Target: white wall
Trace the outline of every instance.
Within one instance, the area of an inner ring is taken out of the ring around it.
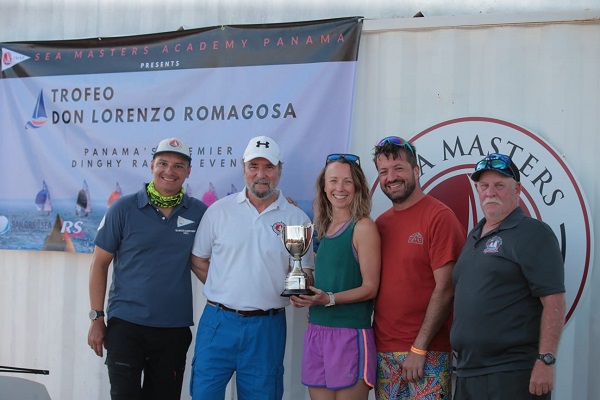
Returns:
[[[420,11],[427,17],[513,13],[581,11],[600,9],[600,0],[429,0],[425,1],[413,0],[303,0],[297,1],[283,0],[100,0],[0,0],[0,42],[61,39],[75,39],[92,37],[133,35],[175,30],[181,26],[198,27],[214,26],[224,24],[244,24],[267,23],[308,20],[349,16],[362,16],[368,19],[410,18]]]
[[[593,227],[599,227],[597,214],[600,186],[594,173],[599,169],[600,87],[600,5],[599,1],[439,1],[420,2],[414,1],[280,1],[154,0],[106,1],[0,0],[0,42],[130,35],[175,30],[180,26],[197,27],[229,24],[280,22],[358,15],[367,17],[360,45],[352,150],[368,161],[375,140],[392,133],[410,137],[435,123],[454,118],[474,115],[501,118],[532,130],[560,149],[581,184],[592,212]],[[106,367],[87,347],[88,311],[87,278],[91,255],[0,250],[0,364],[51,370],[50,376],[26,376],[45,384],[53,399],[109,399]],[[593,269],[585,292],[564,333],[558,356],[556,399],[600,399],[600,386],[595,366],[600,354],[600,318],[593,305],[598,304],[600,277]],[[289,349],[286,388],[296,379],[300,353],[297,346]],[[290,319],[297,328],[290,331],[289,342],[299,343],[303,332],[303,314],[295,312]],[[464,73],[483,59],[494,58],[494,68],[474,74]],[[535,82],[524,81],[519,68],[511,68],[516,62],[520,67],[540,71]],[[196,321],[204,303],[199,282],[195,287]],[[384,199],[377,199],[375,214],[387,207]],[[376,177],[371,164],[364,162],[371,182]],[[419,10],[427,18],[410,19]],[[600,250],[597,238],[594,243],[595,254]],[[1,173],[9,173],[4,165]]]

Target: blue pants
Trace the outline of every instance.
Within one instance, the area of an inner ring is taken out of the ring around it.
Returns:
[[[207,304],[200,319],[197,332],[194,358],[192,362],[191,395],[194,400],[223,400],[225,396],[225,389],[234,372],[236,372],[237,396],[239,400],[281,400],[283,395],[283,361],[286,338],[286,324],[285,311],[275,315],[244,317],[230,311],[223,310]]]

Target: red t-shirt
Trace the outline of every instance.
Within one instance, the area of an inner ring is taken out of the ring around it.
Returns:
[[[375,219],[381,237],[382,261],[380,288],[375,304],[374,329],[377,351],[382,352],[404,352],[409,351],[421,327],[435,284],[433,271],[450,262],[455,262],[458,258],[466,237],[464,229],[451,209],[431,196],[427,195],[408,209],[397,211],[391,208]],[[451,351],[449,336],[451,321],[450,317],[428,346],[429,351]]]

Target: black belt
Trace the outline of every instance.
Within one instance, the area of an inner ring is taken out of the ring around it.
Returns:
[[[233,312],[237,314],[245,317],[260,316],[267,316],[271,314],[275,315],[284,310],[284,308],[280,308],[267,310],[237,310],[227,307],[222,304],[213,302],[207,299],[207,303],[212,306],[217,307],[225,311]]]

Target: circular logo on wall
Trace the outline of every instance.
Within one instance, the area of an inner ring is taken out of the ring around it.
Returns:
[[[417,149],[421,171],[420,181],[424,191],[439,199],[453,209],[468,233],[483,216],[475,187],[470,177],[476,163],[490,153],[500,153],[509,155],[520,170],[522,189],[520,204],[526,214],[544,221],[552,228],[558,239],[564,259],[567,312],[567,320],[571,317],[583,292],[593,259],[593,235],[589,210],[583,191],[565,161],[552,146],[535,134],[514,124],[496,119],[481,117],[467,117],[443,122],[429,128],[410,139]]]
[[[6,233],[10,230],[10,220],[4,215],[0,215],[0,235],[2,235]]]

